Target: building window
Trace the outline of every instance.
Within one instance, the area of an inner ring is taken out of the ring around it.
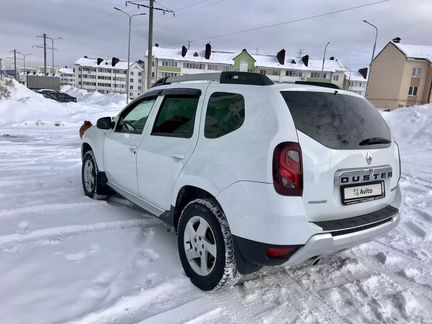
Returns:
[[[142,72],[138,72],[138,76],[142,76]]]
[[[205,68],[205,64],[198,63],[192,62],[185,62],[184,64],[183,62],[183,67],[187,69],[199,69],[204,70]]]
[[[413,68],[412,73],[412,77],[421,77],[421,68]]]
[[[130,75],[134,75],[134,72],[132,71],[130,71]]]
[[[215,64],[208,64],[207,69],[210,70],[216,71],[219,70],[219,66]]]
[[[266,74],[266,70],[262,69],[260,69],[260,74],[264,74],[265,75]]]
[[[418,88],[419,87],[411,86],[410,85],[408,95],[413,96],[417,96],[417,92]]]
[[[138,79],[138,83],[142,83],[142,79]]]
[[[333,77],[333,81],[339,81],[339,75],[334,75]]]
[[[129,82],[133,82],[133,80],[134,79],[130,78]]]
[[[133,85],[130,85],[130,90],[133,90],[134,89]]]
[[[138,90],[142,90],[142,87],[140,86],[138,86]]]
[[[162,60],[161,63],[162,66],[167,67],[177,67],[177,62],[170,60]]]

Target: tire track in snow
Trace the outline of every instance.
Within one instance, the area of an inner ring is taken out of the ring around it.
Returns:
[[[137,219],[122,221],[105,222],[85,225],[73,225],[43,229],[36,230],[25,234],[13,234],[0,236],[0,246],[15,243],[19,243],[38,240],[53,237],[66,237],[83,234],[94,232],[110,230],[131,228],[147,225],[159,224],[158,220],[154,220],[150,219]]]
[[[191,284],[188,278],[181,278],[173,279],[164,282],[154,287],[145,290],[137,295],[122,297],[120,298],[110,306],[105,306],[102,310],[90,313],[71,323],[84,324],[99,323],[130,322],[129,318],[134,316],[138,312],[144,308],[149,308],[153,305],[157,306],[165,304],[164,301],[183,296],[186,290],[190,289]]]
[[[319,294],[319,292],[311,290],[308,285],[304,284],[301,279],[296,269],[286,269],[286,275],[290,278],[298,293],[303,300],[312,300],[313,306],[317,307],[323,316],[328,319],[328,323],[332,323],[336,324],[341,323],[352,323],[349,319],[341,315],[326,301],[324,297]]]
[[[10,209],[0,210],[0,219],[12,216],[23,214],[35,214],[47,212],[52,211],[56,211],[68,209],[93,207],[100,206],[102,202],[94,201],[89,202],[71,203],[62,203],[58,204],[52,203],[37,205],[21,207]]]

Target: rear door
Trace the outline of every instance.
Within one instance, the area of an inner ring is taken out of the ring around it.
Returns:
[[[197,143],[200,114],[203,98],[201,94],[206,86],[198,86],[194,88],[178,88],[166,89],[162,92],[163,97],[157,113],[153,114],[151,125],[138,150],[137,159],[139,196],[148,202],[164,210],[169,210],[174,185],[177,178],[193,151]]]
[[[385,207],[393,201],[398,180],[399,171],[397,147],[391,137],[389,128],[379,113],[363,98],[334,91],[282,91],[282,95],[287,103],[297,129],[299,141],[303,154],[303,199],[309,219],[313,221],[339,219],[362,215]]]
[[[105,171],[109,182],[133,194],[138,195],[137,176],[137,150],[142,138],[142,134],[146,126],[148,117],[157,98],[157,94],[153,94],[142,99],[136,101],[131,104],[121,113],[116,124],[115,129],[108,133],[105,138],[103,158],[104,160]]]

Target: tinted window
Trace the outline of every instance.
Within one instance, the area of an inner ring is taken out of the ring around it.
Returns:
[[[243,96],[238,94],[219,92],[211,94],[207,108],[204,133],[206,138],[217,138],[232,132],[241,127],[244,121],[245,115],[245,105]]]
[[[141,134],[143,130],[147,120],[156,98],[150,98],[139,102],[123,112],[117,124],[116,131],[137,134]]]
[[[298,130],[324,145],[330,148],[337,149],[361,149],[388,147],[388,143],[380,144],[364,145],[365,139],[378,138],[386,141],[390,141],[390,132],[387,125],[379,113],[366,100],[352,96],[339,94],[329,93],[297,91],[282,91],[282,95],[288,106],[294,121],[295,125]],[[363,141],[363,146],[359,144]]]
[[[152,135],[162,136],[181,137],[188,138],[192,137],[193,133],[195,117],[199,98],[196,96],[176,96],[166,96],[160,108],[153,127]]]

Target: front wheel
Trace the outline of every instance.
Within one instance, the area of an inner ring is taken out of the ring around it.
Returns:
[[[203,290],[209,290],[216,289],[235,284],[239,278],[236,265],[234,253],[234,248],[231,233],[226,219],[221,209],[213,200],[207,199],[196,199],[188,204],[183,210],[181,214],[177,230],[178,234],[178,247],[180,259],[186,274],[197,287]]]

